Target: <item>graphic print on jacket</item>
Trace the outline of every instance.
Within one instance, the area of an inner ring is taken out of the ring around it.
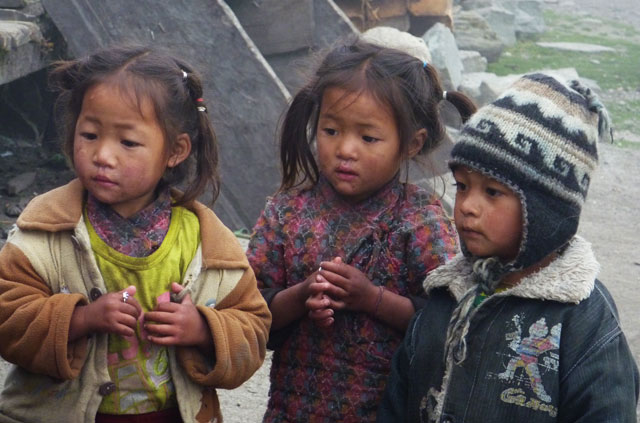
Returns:
[[[508,386],[501,392],[500,399],[501,401],[519,406],[547,412],[554,418],[557,414],[557,407],[551,404],[552,397],[545,389],[542,376],[547,375],[557,378],[559,362],[559,354],[555,351],[559,350],[562,324],[558,323],[549,328],[545,317],[541,317],[528,327],[528,334],[523,338],[522,327],[523,315],[515,314],[507,325],[514,329],[505,333],[505,340],[509,342],[508,346],[511,351],[498,354],[503,356],[502,366],[505,370],[496,374],[489,374],[488,378],[492,379],[496,377]]]

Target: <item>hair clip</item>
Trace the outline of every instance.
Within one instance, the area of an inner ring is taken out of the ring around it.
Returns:
[[[205,106],[201,105],[196,107],[199,112],[206,112],[207,110],[207,108]],[[203,103],[203,98],[198,98],[196,101],[196,102],[201,103]]]
[[[447,91],[445,91],[447,90],[443,91],[443,95],[442,96],[443,100],[447,100]]]
[[[423,60],[423,68],[427,68],[428,64],[429,63],[425,60],[424,62]]]
[[[183,80],[184,81],[186,81],[188,77],[188,75],[186,71],[182,69],[180,70],[182,70]]]

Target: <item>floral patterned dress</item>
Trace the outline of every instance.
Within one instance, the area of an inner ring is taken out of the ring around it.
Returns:
[[[388,291],[415,299],[423,295],[422,282],[428,272],[454,256],[458,249],[456,232],[437,198],[417,186],[401,183],[397,177],[371,197],[355,205],[344,202],[326,180],[321,178],[313,188],[280,193],[269,199],[254,229],[247,253],[258,280],[259,287],[268,302],[281,290],[302,282],[319,267],[320,262],[339,256],[347,263],[361,270],[376,285],[383,285]],[[299,422],[303,421],[352,422],[374,421],[376,412],[390,369],[391,359],[404,334],[364,313],[347,311],[335,312],[333,325],[322,329],[305,317],[285,328],[271,333],[270,347],[274,350],[271,372],[270,397],[264,422]]]

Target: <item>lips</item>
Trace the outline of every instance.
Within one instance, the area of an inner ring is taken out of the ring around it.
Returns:
[[[94,182],[98,183],[99,185],[108,186],[112,186],[117,184],[109,178],[105,176],[101,175],[97,175],[92,178]]]
[[[335,172],[340,179],[350,180],[355,178],[359,175],[358,174],[348,166],[347,166],[342,165],[337,168]]]
[[[479,231],[472,228],[463,226],[464,227],[461,227],[459,231],[460,235],[465,237],[472,238],[478,238],[483,236],[483,234]]]

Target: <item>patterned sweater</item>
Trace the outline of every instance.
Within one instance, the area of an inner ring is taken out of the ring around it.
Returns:
[[[257,276],[259,288],[269,303],[278,291],[302,282],[318,268],[320,262],[338,256],[367,275],[372,282],[400,295],[416,297],[424,295],[421,283],[427,273],[454,256],[458,249],[455,230],[438,200],[428,192],[414,185],[400,183],[397,177],[375,195],[356,205],[350,205],[341,199],[326,180],[321,179],[312,189],[280,193],[269,200],[255,227],[248,249],[249,261]],[[271,377],[270,399],[264,421],[329,421],[354,422],[373,421],[390,367],[390,360],[403,334],[364,313],[344,311],[335,313],[335,323],[329,329],[320,329],[306,317],[279,331],[271,333],[271,346],[274,350]]]

